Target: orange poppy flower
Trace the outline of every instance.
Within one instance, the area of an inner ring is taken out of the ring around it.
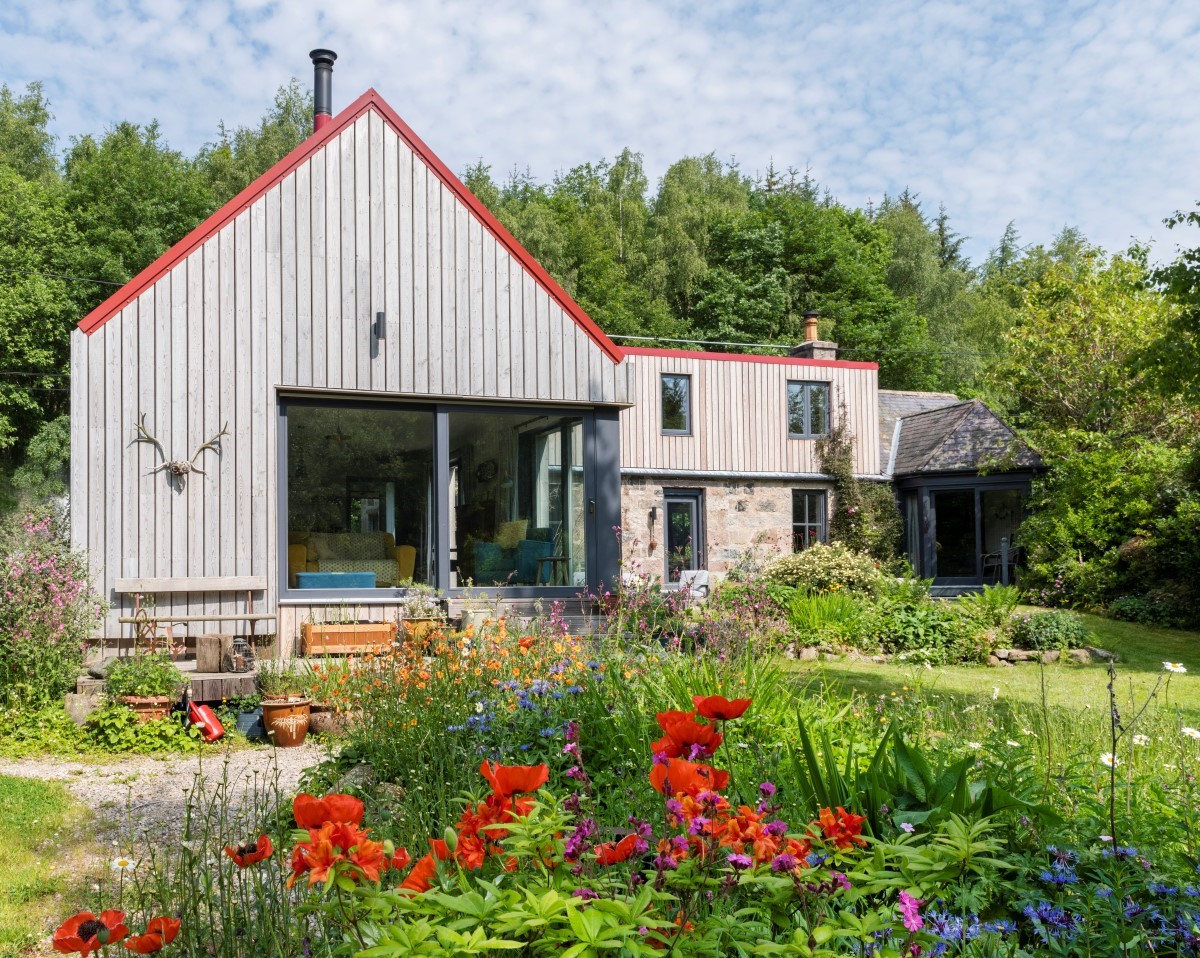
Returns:
[[[496,795],[503,800],[515,794],[535,792],[547,782],[549,777],[549,769],[545,763],[533,766],[507,766],[485,760],[481,763],[480,773],[491,786]]]
[[[519,644],[520,648],[527,650],[533,646],[535,642],[535,638],[532,636],[527,636],[519,638]]]
[[[158,951],[175,940],[179,932],[181,924],[179,920],[165,916],[161,916],[150,921],[144,934],[128,938],[124,944],[126,948],[140,954],[148,954]]]
[[[129,930],[124,923],[124,912],[116,910],[105,910],[98,917],[90,912],[81,912],[66,920],[55,932],[52,943],[55,950],[62,953],[78,953],[86,957],[90,953],[98,950],[106,944],[116,943],[128,936]],[[103,934],[103,941],[99,940]]]
[[[245,868],[269,858],[273,853],[273,847],[269,836],[263,834],[257,841],[241,844],[236,847],[226,846],[224,852],[240,868]]]
[[[704,764],[690,762],[680,758],[670,758],[667,764],[654,764],[649,775],[652,786],[661,794],[668,794],[664,789],[669,786],[672,795],[682,792],[693,796],[703,791],[719,791],[727,786],[729,781],[729,773]]]
[[[730,700],[722,696],[715,695],[706,697],[700,696],[693,696],[693,702],[700,715],[711,720],[727,721],[741,717],[752,703],[752,698]]]
[[[401,870],[408,866],[411,860],[411,856],[406,848],[402,846],[397,848],[391,857],[390,862],[390,868],[397,870]]]
[[[298,826],[302,828],[319,828],[327,822],[348,823],[356,826],[361,824],[364,813],[363,803],[353,796],[345,794],[332,794],[319,799],[307,794],[302,793],[296,796],[293,805],[293,815]]]
[[[378,881],[381,871],[389,868],[389,860],[384,852],[382,843],[376,842],[362,838],[349,856],[349,861],[360,869],[365,877],[371,881]]]
[[[854,845],[865,846],[866,842],[861,836],[862,825],[866,818],[848,812],[839,805],[835,812],[827,807],[820,810],[818,821],[825,838],[839,850],[846,850]]]
[[[663,753],[672,759],[692,755],[694,745],[699,754],[707,757],[713,755],[723,740],[723,735],[713,726],[697,722],[691,717],[692,713],[672,713],[681,716],[673,721],[664,722],[663,715],[659,717],[666,734],[651,745],[652,749],[656,754]]]
[[[638,838],[637,834],[630,834],[616,842],[607,842],[596,846],[595,851],[599,864],[605,866],[625,862],[635,853]]]

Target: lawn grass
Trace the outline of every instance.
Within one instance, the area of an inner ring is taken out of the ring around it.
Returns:
[[[968,701],[1003,699],[1017,706],[1041,707],[1044,670],[1046,705],[1075,711],[1088,710],[1104,713],[1108,708],[1107,667],[1101,663],[1087,665],[1055,664],[1039,668],[1035,663],[997,669],[978,665],[916,667],[902,663],[876,664],[868,661],[834,658],[797,668],[803,676],[844,694],[854,691],[868,695],[889,695],[909,687]],[[1143,701],[1161,678],[1164,682],[1159,691],[1159,700],[1181,711],[1183,719],[1193,725],[1200,724],[1200,633],[1154,627],[1084,615],[1084,623],[1095,635],[1095,646],[1118,654],[1118,689],[1121,702]],[[1163,661],[1182,662],[1189,670],[1188,674],[1171,676],[1170,689],[1166,689]]]
[[[79,910],[69,903],[74,880],[70,873],[70,863],[81,853],[76,835],[86,815],[61,783],[0,776],[0,901],[0,958],[13,958],[27,954],[56,921]]]

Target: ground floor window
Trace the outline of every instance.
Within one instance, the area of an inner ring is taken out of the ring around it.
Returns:
[[[705,568],[703,526],[703,490],[664,489],[665,513],[665,546],[664,553],[666,582],[679,583],[685,572],[699,570]]]
[[[792,529],[793,551],[799,551],[810,546],[816,542],[824,542],[826,538],[826,493],[821,490],[811,490],[795,489],[792,494]]]
[[[591,413],[562,414],[546,410],[296,399],[281,403],[281,517],[286,515],[287,589],[400,589],[415,583],[441,587],[580,587],[588,585],[589,522],[596,498],[589,498],[587,439]]]

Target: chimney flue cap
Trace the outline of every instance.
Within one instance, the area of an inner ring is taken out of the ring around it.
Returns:
[[[332,71],[337,55],[333,50],[319,48],[312,50],[309,54],[314,66],[314,132],[318,131],[332,118]]]
[[[807,343],[818,339],[818,323],[819,315],[817,311],[813,310],[806,310],[802,315],[804,322],[804,339]]]

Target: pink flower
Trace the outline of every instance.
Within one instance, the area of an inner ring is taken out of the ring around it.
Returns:
[[[925,904],[923,900],[916,899],[906,892],[902,890],[899,894],[900,909],[904,926],[908,931],[913,932],[921,930],[924,924],[923,920],[919,913],[920,905]]]

